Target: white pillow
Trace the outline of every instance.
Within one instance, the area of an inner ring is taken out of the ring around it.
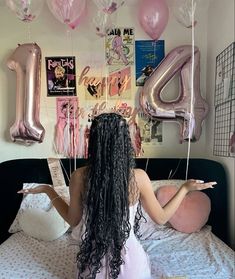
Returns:
[[[19,224],[21,228],[26,234],[39,240],[47,241],[51,241],[56,239],[63,235],[69,228],[69,224],[65,222],[63,218],[62,218],[53,206],[49,211],[45,211],[40,209],[33,208],[24,210],[24,212],[20,215],[19,220]]]
[[[142,218],[140,221],[139,226],[140,224],[139,232],[141,236],[140,240],[149,239],[150,239],[153,234],[155,238],[156,236],[160,239],[165,237],[165,231],[168,235],[168,228],[171,226],[167,223],[166,225],[161,225],[157,224],[152,220],[142,206],[143,217],[144,216],[146,220],[146,221]],[[178,187],[179,188],[185,181],[186,180],[170,179],[168,180],[153,180],[151,181],[153,190],[154,192],[159,188],[166,185],[174,185]]]
[[[51,207],[52,206],[49,198],[46,194],[42,193],[43,194],[32,194],[24,195],[20,207],[16,216],[8,231],[10,232],[8,233],[15,233],[22,230],[19,224],[19,218],[22,213],[27,209],[33,208],[36,209],[40,209],[46,211],[48,211]],[[64,197],[65,197],[65,201],[68,202],[69,200],[69,187],[63,187],[65,186],[61,187],[57,187],[55,188],[58,194]],[[23,185],[23,189],[35,188],[36,187],[44,184],[32,183],[24,183]]]

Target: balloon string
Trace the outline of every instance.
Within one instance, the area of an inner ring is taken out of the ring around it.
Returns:
[[[156,46],[157,42],[158,41],[154,40],[154,47],[153,52],[154,50],[153,57],[153,65],[155,68],[156,62]]]
[[[194,57],[195,47],[195,43],[194,16],[195,8],[194,3],[195,5],[194,0],[191,0],[191,12],[192,10],[191,19],[192,26],[191,31],[192,49],[192,54],[191,73],[191,96],[190,105],[189,122],[188,126],[189,125],[188,129],[189,133],[188,138],[187,160],[186,169],[185,180],[189,179],[188,178],[189,159],[190,155],[191,145],[191,130],[190,130],[192,119],[192,112],[194,97],[194,67],[195,61]]]
[[[27,29],[28,41],[31,42],[31,28],[30,24],[27,24]]]
[[[76,138],[77,132],[76,134],[75,129],[78,129],[75,124],[76,124],[76,109],[78,108],[73,107],[73,128],[74,130],[72,134],[72,147],[74,156],[73,161],[74,159],[74,172],[76,169],[76,165],[77,149]],[[73,39],[73,34],[69,28],[68,26],[67,32],[67,36],[68,46],[70,43],[70,46],[72,57],[74,56]],[[68,140],[70,140],[71,132],[69,128],[68,131]],[[70,124],[70,113],[69,111],[68,113],[68,124]],[[68,94],[66,95],[69,95],[69,83],[68,86]],[[68,68],[69,66],[67,64],[67,74],[68,72]],[[69,142],[70,146],[71,149],[71,142]],[[76,104],[74,101],[73,106]],[[70,112],[70,107],[69,105],[69,110]]]

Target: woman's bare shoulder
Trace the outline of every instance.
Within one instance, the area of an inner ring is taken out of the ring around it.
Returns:
[[[140,190],[141,190],[141,189],[146,187],[147,186],[145,185],[150,183],[150,179],[147,173],[143,169],[139,169],[139,168],[134,170],[135,175],[135,179],[138,186]]]
[[[88,167],[86,166],[82,167],[81,167],[77,169],[73,172],[70,180],[70,184],[77,188],[81,189],[79,190],[83,189],[86,182]]]
[[[83,166],[83,167],[78,168],[74,171],[72,175],[75,177],[81,177],[82,176],[83,177],[87,175],[88,166],[87,168],[87,166]]]
[[[136,179],[142,179],[146,178],[147,174],[144,170],[139,168],[135,168],[134,171],[134,172]]]

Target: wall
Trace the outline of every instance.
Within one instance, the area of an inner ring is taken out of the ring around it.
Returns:
[[[216,0],[212,0],[209,6],[208,13],[208,26],[207,30],[208,38],[207,69],[207,100],[210,104],[214,104],[215,77],[216,56],[234,41],[235,32],[234,27],[234,0],[228,0],[224,1]],[[207,154],[208,158],[221,162],[225,166],[228,176],[229,182],[229,186],[230,222],[230,232],[231,242],[234,249],[235,247],[235,220],[234,216],[235,208],[235,159],[223,157],[213,156],[213,145],[214,123],[214,109],[212,109],[207,119],[206,124],[206,138]]]
[[[2,4],[0,10],[0,19],[2,28],[0,30],[1,43],[0,56],[1,61],[0,68],[0,90],[1,94],[0,113],[1,124],[0,129],[0,160],[2,161],[17,158],[58,156],[53,148],[54,128],[56,121],[55,102],[55,98],[51,97],[46,97],[46,79],[44,56],[75,55],[77,60],[77,75],[79,76],[85,64],[85,58],[89,59],[95,55],[102,57],[104,54],[104,41],[96,35],[91,23],[95,10],[92,1],[88,1],[89,5],[89,10],[86,20],[76,30],[69,32],[65,26],[57,21],[51,14],[46,5],[37,20],[27,24],[20,21]],[[19,43],[26,43],[29,42],[37,42],[42,50],[42,66],[41,89],[40,116],[40,120],[46,131],[46,135],[43,143],[30,146],[26,146],[10,142],[9,129],[14,122],[15,118],[15,105],[16,99],[15,94],[16,90],[15,73],[10,71],[6,65],[6,60]],[[187,156],[188,143],[179,144],[179,128],[177,123],[166,123],[163,128],[163,145],[152,148],[145,148],[144,157],[183,157]],[[191,31],[177,23],[171,14],[169,22],[161,38],[165,40],[165,52],[167,53],[173,48],[180,45],[191,43]],[[206,24],[206,11],[201,6],[198,10],[198,24],[196,29],[195,40],[201,51],[202,70],[201,80],[202,96],[206,94],[206,45],[207,45],[205,28]],[[137,17],[137,4],[120,8],[117,15],[117,26],[126,27],[130,26],[135,28],[135,39],[150,39],[143,31],[139,25]],[[190,156],[195,157],[203,156],[205,147],[205,126],[199,141],[191,145],[191,152]],[[178,81],[174,80],[167,88],[167,94],[171,99],[171,96],[177,96],[178,86]],[[85,89],[78,88],[80,104],[86,106],[83,93]],[[133,100],[137,95],[137,89],[134,84],[134,74],[133,77],[132,88]],[[105,62],[102,71],[98,75],[105,74]]]

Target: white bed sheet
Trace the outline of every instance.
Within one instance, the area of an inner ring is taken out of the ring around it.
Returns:
[[[190,279],[235,279],[235,252],[211,232],[211,226],[205,226],[200,232],[189,234],[180,233],[170,228],[163,227],[161,232],[160,228],[150,235],[149,235],[147,239],[142,241],[143,246],[149,255],[151,261],[153,278],[155,279],[181,276]]]
[[[207,226],[198,233],[188,234],[179,233],[170,228],[164,228],[149,232],[147,239],[141,241],[145,249],[149,255],[152,266],[152,275],[153,279],[161,279],[176,276],[184,276],[188,279],[235,279],[234,263],[235,257],[234,251],[225,244],[212,233],[209,226]],[[72,244],[73,243],[69,234],[65,235],[59,239],[51,242],[45,242],[36,240],[26,235],[22,232],[18,232],[12,236],[0,246],[0,279],[74,279],[76,272],[76,260],[77,246]]]
[[[76,272],[76,256],[77,246],[71,244],[70,235],[66,234],[59,239],[49,242],[39,241],[21,232],[16,232],[0,246],[0,279],[74,279]]]

